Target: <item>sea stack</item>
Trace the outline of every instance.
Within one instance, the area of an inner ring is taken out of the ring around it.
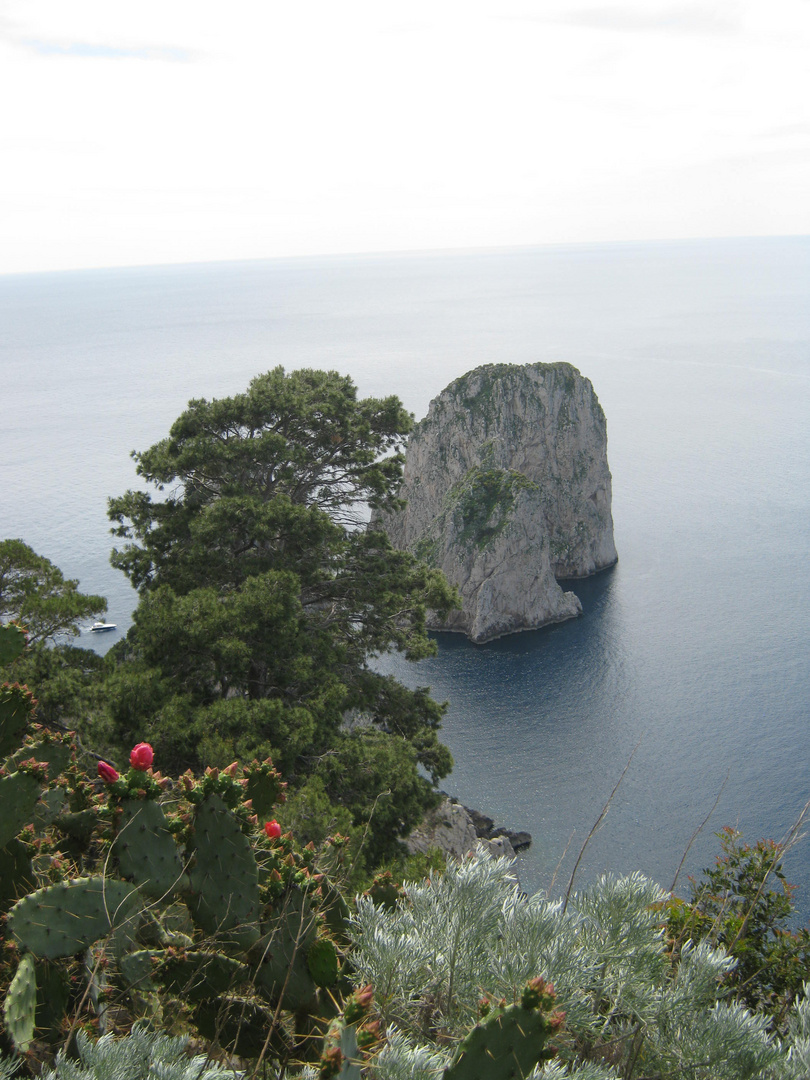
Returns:
[[[410,551],[442,571],[461,593],[464,606],[446,621],[428,620],[431,629],[462,632],[478,644],[520,630],[532,629],[580,615],[581,605],[575,594],[561,590],[557,579],[588,576],[617,562],[611,508],[611,475],[608,467],[606,420],[590,381],[567,363],[482,366],[457,379],[431,402],[427,416],[414,428],[408,443],[400,497],[406,501],[405,510],[376,518],[396,547]]]

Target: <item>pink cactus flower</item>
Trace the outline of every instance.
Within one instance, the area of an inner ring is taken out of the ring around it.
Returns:
[[[119,773],[109,764],[103,761],[98,761],[98,775],[107,783],[113,783],[119,779]]]
[[[147,743],[139,743],[132,750],[130,756],[130,762],[133,768],[139,771],[145,771],[151,767],[154,759],[154,754],[151,745]]]
[[[267,836],[271,839],[278,839],[281,835],[281,827],[277,820],[266,821],[264,828]]]

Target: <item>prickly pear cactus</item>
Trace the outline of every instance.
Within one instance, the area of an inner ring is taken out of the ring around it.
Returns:
[[[379,1022],[372,1019],[373,990],[370,985],[353,992],[346,1001],[342,1013],[332,1021],[326,1037],[319,1065],[319,1077],[323,1080],[361,1080],[363,1067],[367,1059],[366,1055],[371,1052],[379,1041]]]
[[[289,1057],[292,1048],[275,1016],[274,1010],[250,998],[231,995],[224,995],[218,998],[211,998],[200,1001],[193,1011],[193,1017],[200,1033],[213,1042],[244,1058],[271,1057]]]
[[[283,787],[270,761],[242,772],[236,764],[225,770],[208,770],[202,779],[187,775],[176,785],[154,772],[142,753],[124,776],[106,761],[90,779],[75,758],[72,742],[33,725],[33,701],[24,689],[3,687],[7,707],[0,702],[0,743],[11,756],[0,774],[0,912],[9,910],[0,932],[23,956],[6,990],[5,1028],[17,1049],[58,1041],[67,1012],[102,1017],[113,994],[118,1014],[183,1017],[183,1022],[232,1053],[287,1060],[293,1052],[288,1030],[296,1030],[296,1051],[309,1053],[349,986],[341,968],[349,912],[341,896],[315,868],[315,849],[299,849],[291,835],[260,827],[249,793],[267,813]],[[347,1030],[343,1036],[345,1050],[356,1036]]]
[[[249,948],[259,937],[259,896],[258,869],[251,842],[242,831],[240,823],[219,794],[210,793],[196,809],[192,847],[195,860],[190,876],[192,895],[191,911],[194,919],[206,933],[243,948]]]
[[[382,907],[387,911],[393,911],[400,900],[405,898],[405,892],[401,885],[395,881],[390,870],[386,870],[378,873],[374,878],[371,887],[363,894],[370,898],[376,906]]]
[[[18,768],[24,761],[31,760],[47,765],[48,780],[53,780],[68,768],[73,756],[73,741],[61,733],[40,731],[37,738],[28,738],[18,750],[12,754],[9,760],[8,767]]]
[[[35,806],[39,799],[43,786],[39,779],[31,773],[17,771],[0,778],[0,847],[5,847],[21,830],[25,824],[31,821]]]
[[[555,1051],[548,1047],[548,1040],[561,1026],[564,1014],[552,1012],[555,1001],[553,987],[537,977],[526,985],[519,1005],[485,1005],[485,1015],[460,1044],[453,1063],[444,1071],[443,1080],[522,1080],[530,1074],[537,1064],[554,1056]]]
[[[317,941],[320,921],[307,896],[299,889],[294,888],[289,890],[272,913],[268,913],[262,924],[262,936],[250,954],[257,959],[257,982],[263,994],[273,1001],[280,1001],[283,1008],[295,1011],[316,1009],[318,1002],[318,987],[310,971],[307,960],[308,954]]]
[[[0,688],[0,759],[13,752],[20,746],[26,733],[30,732],[34,714],[35,700],[28,688],[17,683],[11,684],[5,683]]]
[[[338,979],[339,971],[339,961],[337,951],[333,942],[327,938],[323,937],[314,941],[307,952],[307,965],[313,980],[317,986],[326,988],[334,986]]]
[[[173,993],[182,996],[184,1000],[197,1002],[231,993],[245,992],[250,986],[252,975],[250,967],[236,959],[221,953],[208,950],[180,950],[172,949],[161,953],[153,953],[151,961],[153,978]]]
[[[63,1024],[69,1008],[71,997],[71,985],[69,973],[62,966],[46,961],[36,961],[37,996],[36,1027],[37,1038],[53,1043],[62,1043],[64,1038]]]
[[[40,889],[26,896],[16,903],[7,916],[7,926],[20,946],[37,957],[51,959],[70,956],[117,930],[134,933],[141,916],[142,898],[137,889],[128,883],[97,876],[76,879]]]
[[[37,888],[29,847],[19,840],[15,839],[0,849],[0,913],[4,913],[20,897]]]
[[[0,625],[0,667],[6,666],[18,657],[25,649],[27,642],[27,634],[23,627],[16,623]]]
[[[189,886],[175,838],[170,831],[168,822],[162,806],[154,800],[125,799],[121,804],[116,829],[116,838],[113,847],[122,877],[135,883],[145,895],[158,899],[168,899]]]
[[[271,761],[260,762],[254,761],[251,765],[245,768],[245,798],[250,800],[253,809],[259,819],[264,820],[270,816],[275,806],[285,801],[286,797],[285,793],[286,783],[282,782],[280,774],[273,766]]]
[[[7,992],[4,1007],[4,1017],[6,1028],[18,1052],[25,1053],[34,1037],[37,996],[35,959],[31,954],[25,954],[21,960]]]

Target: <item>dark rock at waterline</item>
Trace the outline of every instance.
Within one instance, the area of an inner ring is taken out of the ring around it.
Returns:
[[[469,815],[475,829],[476,833],[479,838],[490,838],[493,834],[493,830],[495,826],[494,820],[486,815],[474,809],[465,806],[464,808]]]
[[[518,851],[529,847],[532,841],[531,834],[526,831],[514,831],[502,826],[494,826],[494,820],[475,810],[465,807],[473,823],[477,835],[483,839],[492,840],[502,836],[508,839],[514,851]]]
[[[441,792],[443,799],[439,806],[431,811],[405,841],[409,851],[425,853],[436,847],[445,854],[458,858],[476,850],[477,844],[481,841],[494,857],[513,857],[517,849],[527,847],[531,842],[530,833],[523,831],[513,831],[501,826],[496,827],[492,818],[460,804],[456,799]]]
[[[527,848],[531,845],[532,839],[531,834],[526,831],[512,831],[502,827],[498,827],[491,832],[489,838],[492,839],[501,836],[505,836],[510,842],[513,848],[516,852]]]

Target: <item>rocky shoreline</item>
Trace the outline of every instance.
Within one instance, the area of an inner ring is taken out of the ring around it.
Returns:
[[[496,826],[494,820],[481,812],[464,806],[454,798],[442,793],[442,802],[427,815],[419,827],[412,832],[405,842],[410,853],[426,853],[431,849],[437,848],[445,855],[459,859],[468,854],[477,850],[479,844],[484,845],[493,857],[514,857],[516,852],[530,846],[532,838],[528,832],[511,830],[503,826]]]

